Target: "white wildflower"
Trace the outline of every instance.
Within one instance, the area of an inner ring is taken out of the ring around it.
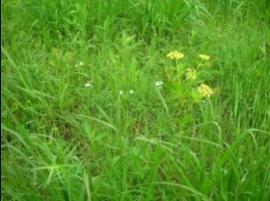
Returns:
[[[92,81],[88,81],[84,84],[85,85],[83,86],[88,88],[92,86]]]
[[[155,84],[156,87],[161,88],[163,84],[163,81],[157,81]]]
[[[119,93],[119,95],[123,95],[124,94],[123,90],[120,90]]]
[[[131,89],[129,92],[129,94],[134,94],[134,90]]]
[[[81,60],[79,63],[75,65],[76,68],[80,66],[83,66],[84,64]]]

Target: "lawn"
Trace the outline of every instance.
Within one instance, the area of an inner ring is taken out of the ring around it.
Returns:
[[[270,0],[77,0],[2,0],[1,5],[1,99],[1,201],[8,201],[270,201]]]

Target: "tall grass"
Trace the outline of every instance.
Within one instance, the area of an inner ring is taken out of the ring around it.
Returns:
[[[73,1],[69,0],[32,1],[9,0],[1,2],[2,7],[1,50],[2,54],[1,105],[2,130],[1,143],[1,186],[2,200],[133,200],[199,200],[252,200],[268,201],[270,197],[270,86],[270,30],[269,1],[228,0],[222,1],[184,0],[168,1],[140,0],[136,1],[112,0]],[[216,89],[212,98],[195,101],[191,95],[202,82]],[[199,68],[198,79],[190,84],[183,78],[186,68]],[[172,49],[186,54],[182,61],[174,62],[165,57]],[[209,66],[198,67],[200,53],[211,55]],[[158,81],[164,81],[160,89],[154,84]]]

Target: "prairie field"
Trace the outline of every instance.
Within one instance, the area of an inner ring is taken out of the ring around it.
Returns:
[[[264,0],[38,0],[2,0],[1,5],[1,170],[1,201],[270,201],[270,0]]]

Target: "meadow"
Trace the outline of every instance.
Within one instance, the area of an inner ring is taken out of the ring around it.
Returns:
[[[192,201],[270,201],[270,0],[80,0],[2,0],[1,5],[1,194],[1,201]]]

